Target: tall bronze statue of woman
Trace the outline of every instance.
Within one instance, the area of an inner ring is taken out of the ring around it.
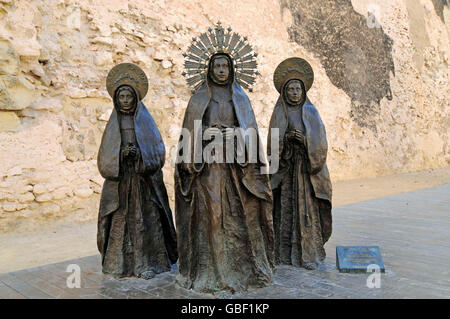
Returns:
[[[271,215],[272,197],[268,175],[261,172],[261,166],[265,165],[264,161],[246,162],[238,162],[234,156],[231,161],[223,162],[216,161],[209,162],[202,157],[206,148],[200,133],[223,137],[220,148],[229,141],[235,145],[232,134],[236,128],[252,129],[260,143],[255,117],[249,100],[241,86],[246,87],[253,82],[253,78],[244,78],[244,74],[235,67],[241,63],[240,57],[246,57],[252,63],[247,66],[257,66],[251,48],[244,39],[226,32],[219,24],[215,29],[201,35],[190,48],[185,65],[188,70],[188,83],[196,87],[185,112],[183,127],[191,138],[188,143],[193,152],[177,164],[175,174],[176,213],[179,259],[179,274],[177,281],[182,287],[208,293],[233,293],[243,291],[250,287],[262,287],[272,283],[273,261],[273,228]],[[186,136],[181,137],[180,144],[185,141]],[[246,139],[245,147],[248,152],[249,145]],[[200,154],[200,161],[193,159]],[[229,149],[223,151],[229,155]],[[196,150],[195,144],[200,145]]]
[[[312,68],[307,61],[299,58],[289,58],[282,62],[277,68],[274,75],[274,84],[280,96],[275,106],[270,123],[269,135],[267,144],[269,157],[279,156],[279,170],[271,176],[271,185],[274,197],[273,218],[275,237],[275,259],[277,264],[286,264],[315,270],[321,263],[325,257],[324,245],[332,234],[331,201],[332,191],[330,178],[326,163],[327,153],[327,144],[325,128],[317,110],[307,97],[307,91],[311,88],[314,76]],[[271,154],[271,139],[272,129],[279,129],[279,154]]]
[[[103,273],[116,277],[135,276],[148,279],[162,272],[169,271],[178,258],[176,236],[166,190],[163,180],[162,168],[165,161],[165,147],[157,126],[142,101],[148,90],[147,75],[135,64],[124,63],[116,66],[109,73],[107,79],[107,89],[113,99],[114,107],[104,132],[98,155],[98,166],[100,173],[105,179],[102,191],[98,221],[97,243],[102,259]]]

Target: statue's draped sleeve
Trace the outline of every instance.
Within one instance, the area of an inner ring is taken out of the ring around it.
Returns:
[[[195,121],[197,120],[201,122],[203,115],[209,101],[209,95],[206,87],[200,89],[197,93],[190,98],[188,105],[185,111],[182,128],[189,135],[181,135],[178,146],[178,150],[183,152],[182,160],[178,161],[175,168],[175,180],[180,189],[182,196],[189,197],[191,186],[196,174],[202,171],[204,164],[202,156],[201,155],[200,161],[195,162],[195,154],[194,150],[197,151],[202,155],[202,141],[194,141],[194,136],[198,137],[201,133],[202,125],[195,126]],[[195,147],[195,143],[201,143]],[[198,131],[194,132],[196,128]],[[197,147],[200,147],[199,151]]]
[[[317,110],[312,104],[305,104],[303,111],[303,120],[306,130],[306,134],[307,148],[310,166],[310,174],[314,175],[320,172],[326,163],[328,145],[327,143],[325,127],[324,126]]]
[[[144,166],[144,174],[152,174],[164,166],[165,160],[165,147],[162,138],[154,120],[142,102],[140,102],[135,118],[135,126],[136,136]]]
[[[121,139],[120,130],[117,111],[114,109],[106,126],[105,130],[103,134],[101,143],[98,154],[97,161],[99,171],[103,178],[107,180],[117,181],[119,177],[120,159],[120,155]]]
[[[287,127],[287,118],[282,107],[281,96],[277,102],[271,117],[269,128],[267,144],[267,153],[270,165],[273,165],[273,161],[272,156],[278,156],[277,160],[279,161],[278,169],[273,175],[272,173],[270,180],[272,190],[273,189],[277,188],[280,182],[286,167],[282,162],[281,153],[282,155],[284,144],[284,137]],[[278,137],[275,141],[278,145],[278,154],[272,154],[272,139],[274,138],[272,130],[274,129],[278,129]]]

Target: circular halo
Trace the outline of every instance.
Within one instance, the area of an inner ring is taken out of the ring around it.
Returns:
[[[109,95],[114,99],[114,94],[118,87],[122,85],[129,85],[135,88],[139,94],[139,100],[143,100],[146,95],[148,91],[148,80],[146,75],[144,71],[138,66],[134,64],[130,63],[122,63],[113,67],[108,74],[106,81],[106,85]]]
[[[314,73],[312,68],[310,64],[305,60],[301,58],[296,57],[292,57],[285,60],[279,64],[274,73],[273,79],[275,87],[280,94],[283,86],[288,80],[293,79],[298,79],[302,80],[305,86],[307,92],[312,86],[314,79]]]

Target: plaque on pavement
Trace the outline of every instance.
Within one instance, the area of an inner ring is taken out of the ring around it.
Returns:
[[[353,273],[367,273],[369,265],[377,265],[380,272],[384,273],[385,269],[379,247],[377,246],[336,246],[336,264],[337,268],[340,272]],[[376,268],[376,266],[370,266],[369,273],[371,268],[373,272]]]

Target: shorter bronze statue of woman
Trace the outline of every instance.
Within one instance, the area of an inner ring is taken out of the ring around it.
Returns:
[[[107,89],[113,99],[114,108],[103,135],[98,157],[98,168],[105,180],[102,191],[98,221],[97,243],[102,259],[103,273],[119,277],[133,276],[149,279],[162,272],[169,271],[178,259],[176,236],[166,190],[163,180],[162,168],[165,161],[165,147],[157,126],[142,101],[148,90],[147,76],[138,66],[127,63],[116,65],[109,73],[107,79]]]
[[[277,68],[274,75],[274,84],[280,95],[271,118],[268,142],[268,149],[269,157],[279,156],[279,170],[271,176],[271,184],[274,198],[273,217],[275,237],[275,260],[277,264],[287,264],[310,269],[316,269],[325,258],[324,246],[331,234],[331,199],[332,191],[330,178],[326,163],[327,151],[327,144],[325,128],[317,110],[307,97],[306,93],[311,88],[313,81],[313,70],[307,61],[299,58],[289,58],[281,63]],[[279,154],[270,154],[271,148],[272,129],[279,129]]]

